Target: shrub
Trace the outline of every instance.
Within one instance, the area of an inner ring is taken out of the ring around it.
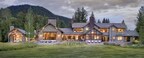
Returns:
[[[136,44],[140,43],[139,42],[138,40],[135,40],[131,43]]]
[[[125,46],[127,48],[144,48],[144,45],[142,44],[134,44]]]

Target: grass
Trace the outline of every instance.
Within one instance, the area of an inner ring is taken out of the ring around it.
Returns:
[[[43,45],[31,48],[27,48],[15,50],[1,51],[0,52],[0,58],[144,58],[144,49],[142,48],[133,48],[125,47],[125,48],[117,46],[101,45],[87,45],[83,44],[77,45],[70,43],[66,44],[56,45]]]
[[[32,48],[38,46],[36,44],[32,43],[0,43],[0,51],[6,51],[13,50],[17,50],[27,48]]]

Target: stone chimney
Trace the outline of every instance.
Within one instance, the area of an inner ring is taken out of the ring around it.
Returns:
[[[56,26],[56,19],[48,19],[48,23],[52,24],[52,25]]]
[[[14,26],[10,26],[10,31],[14,29]]]

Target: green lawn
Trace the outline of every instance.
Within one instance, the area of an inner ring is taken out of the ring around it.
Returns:
[[[142,48],[124,48],[116,46],[100,45],[102,46],[94,45],[89,46],[87,45],[46,45],[48,46],[44,45],[46,46],[39,46],[31,48],[27,48],[15,50],[1,51],[0,52],[0,58],[144,58],[144,49]]]

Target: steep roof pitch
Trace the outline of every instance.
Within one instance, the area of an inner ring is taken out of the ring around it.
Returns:
[[[48,25],[44,27],[43,31],[46,32],[57,32],[57,30],[53,25],[49,24]]]
[[[50,23],[46,24],[41,30],[41,31],[46,32],[59,32],[57,31],[63,32],[55,26]]]
[[[15,28],[10,31],[11,32],[13,31],[16,30],[22,33],[22,34],[26,34],[26,31],[22,29],[18,28]]]

